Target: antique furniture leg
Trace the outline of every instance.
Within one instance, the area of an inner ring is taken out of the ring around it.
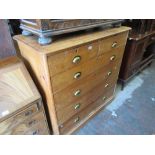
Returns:
[[[123,81],[121,81],[121,90],[123,91],[125,86],[125,82]]]
[[[22,31],[22,35],[26,36],[30,36],[33,35],[30,31],[24,30]]]
[[[53,38],[49,37],[40,36],[38,39],[38,43],[42,45],[46,45],[52,43],[52,39]]]

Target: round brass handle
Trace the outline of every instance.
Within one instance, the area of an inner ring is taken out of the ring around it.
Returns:
[[[34,124],[36,124],[36,120],[33,120],[28,123],[29,125],[30,126]]]
[[[115,48],[117,46],[117,42],[115,42],[112,44],[112,48]]]
[[[111,61],[115,60],[116,56],[114,55],[111,57],[110,58]]]
[[[74,96],[79,96],[81,94],[81,90],[78,90],[74,92]]]
[[[76,74],[75,72],[74,78],[76,79],[80,78],[81,74],[81,72],[77,72]]]
[[[109,71],[107,75],[110,76],[112,73],[112,71]]]
[[[107,88],[109,85],[110,84],[105,84],[105,88]]]
[[[102,100],[105,101],[106,100],[106,96],[102,97]]]
[[[74,108],[76,110],[80,108],[80,103],[79,103],[75,105]]]
[[[28,116],[32,114],[33,112],[33,110],[30,110],[26,112],[25,115],[26,116]]]
[[[33,133],[31,134],[36,135],[39,133],[39,129],[34,131],[33,132]]]
[[[79,63],[81,60],[81,56],[76,56],[74,57],[72,62],[75,64]]]
[[[155,40],[155,37],[152,37],[151,40]]]
[[[63,128],[63,124],[62,124],[58,127]]]
[[[80,121],[80,117],[76,117],[78,118],[75,118],[74,123],[76,123]]]

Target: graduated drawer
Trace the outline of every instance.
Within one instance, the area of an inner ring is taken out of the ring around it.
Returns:
[[[95,43],[90,43],[86,45],[84,45],[80,47],[62,52],[48,57],[48,63],[51,77],[52,76],[56,74],[64,71],[68,69],[79,65],[85,62],[91,58],[96,57],[98,52],[99,46],[98,42],[93,42]]]
[[[45,117],[43,112],[42,111],[38,113],[33,116],[32,117],[25,120],[16,126],[9,130],[8,128],[3,134],[16,135],[22,135],[24,134],[29,130],[34,127],[38,124],[39,124],[39,123],[43,125],[41,126],[45,126],[45,124],[43,122],[45,121]]]
[[[41,121],[41,122],[32,128],[28,130],[28,131],[23,134],[25,135],[49,135],[49,133],[46,122],[45,121]]]
[[[87,62],[82,64],[81,65],[70,69],[65,72],[62,73],[57,75],[52,78],[51,76],[51,79],[52,89],[54,93],[57,93],[59,91],[80,80],[99,69],[109,64],[114,64],[117,60],[120,61],[122,61],[119,59],[121,59],[123,54],[124,48],[124,46],[119,47],[119,48],[106,53]]]
[[[12,128],[20,123],[26,119],[30,117],[37,112],[38,112],[38,108],[37,104],[33,104],[33,105],[20,112],[13,116],[9,118],[4,121],[3,120],[0,124],[0,134],[2,134],[8,130],[12,129]]]
[[[104,53],[117,48],[123,45],[125,45],[127,37],[127,34],[125,33],[120,33],[122,34],[117,34],[111,37],[106,38],[100,41],[99,44],[99,55],[101,54],[105,54]]]
[[[82,124],[94,115],[99,110],[101,105],[105,106],[108,100],[109,102],[109,99],[112,99],[114,91],[115,86],[113,87],[108,91],[107,92],[102,94],[96,101],[92,103],[80,112],[72,117],[72,118],[65,123],[63,125],[59,126],[60,132],[62,134],[66,134],[70,133],[70,131],[75,129],[79,127],[80,127],[81,123]]]
[[[59,92],[54,94],[54,99],[56,107],[56,111],[57,110],[64,108],[67,105],[78,100],[84,95],[91,90],[100,83],[101,83],[107,79],[110,78],[116,74],[118,74],[119,66],[120,61],[116,61],[114,64],[110,64],[105,66],[93,73],[88,76],[84,77],[86,78],[81,79],[76,82],[72,84],[68,87]]]
[[[76,114],[83,109],[88,106],[93,102],[100,96],[108,91],[116,84],[116,80],[117,74],[116,75],[104,81],[98,85],[90,91],[85,95],[78,100],[73,102],[74,103],[68,104],[66,102],[66,105],[62,104],[62,105],[61,109],[57,110],[57,114],[58,124],[60,125],[62,124],[69,119],[74,115]]]

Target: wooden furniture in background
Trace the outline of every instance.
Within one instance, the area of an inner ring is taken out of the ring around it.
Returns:
[[[16,55],[16,53],[13,43],[10,33],[9,27],[6,20],[0,19],[0,59],[7,58],[7,57]]]
[[[10,57],[0,61],[0,134],[26,135],[36,135],[49,134],[47,123],[45,115],[42,101],[39,93],[23,63],[16,57]]]
[[[153,60],[153,54],[154,56],[153,50],[151,50],[150,46],[155,43],[155,20],[127,20],[124,24],[132,27],[132,31],[130,32],[125,50],[121,67],[119,77],[120,82],[121,80],[122,85],[122,89],[123,89],[125,84],[133,77],[144,68],[150,64]]]
[[[22,33],[22,30],[20,28],[20,19],[9,19],[7,20],[8,22],[8,26],[9,24],[11,34],[12,36],[17,35]]]
[[[27,37],[20,35],[13,37],[17,42],[19,48],[22,56],[26,64],[41,90],[42,94],[45,98],[48,108],[53,129],[54,134],[70,134],[80,127],[88,120],[98,112],[108,103],[113,99],[114,95],[115,86],[117,81],[119,70],[127,38],[128,32],[130,28],[126,27],[119,27],[106,30],[97,30],[93,32],[87,32],[73,36],[66,36],[54,42],[50,45],[44,46],[39,45],[35,36],[31,36]]]
[[[51,37],[53,36],[77,31],[84,30],[92,28],[104,26],[104,27],[119,26],[120,26],[123,21],[124,20],[114,19],[22,19],[21,22],[21,29],[23,29],[23,35],[29,35],[34,34],[38,36],[39,36],[38,42],[43,45],[44,45],[48,44],[52,42],[52,38]]]

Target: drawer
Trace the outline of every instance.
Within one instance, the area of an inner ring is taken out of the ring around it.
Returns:
[[[33,104],[33,105],[15,115],[0,123],[0,134],[4,133],[6,131],[11,129],[15,126],[22,122],[24,120],[30,117],[38,111],[38,107],[37,104]]]
[[[109,51],[117,48],[121,46],[126,44],[127,36],[127,34],[125,33],[120,33],[122,34],[118,34],[111,37],[107,38],[104,39],[99,42],[99,55]]]
[[[113,50],[102,55],[93,59],[92,59],[86,63],[81,64],[81,65],[68,70],[67,71],[57,75],[52,78],[51,79],[52,88],[54,93],[55,93],[65,88],[74,83],[87,76],[106,65],[110,64],[114,64],[117,60],[120,61],[121,61],[124,49],[124,46],[122,46],[117,49]]]
[[[58,110],[57,109],[57,114],[58,124],[60,125],[69,119],[74,115],[76,114],[87,106],[89,106],[92,102],[96,101],[98,97],[105,93],[110,89],[115,86],[116,82],[116,76],[118,75],[113,76],[113,77],[106,80],[101,83],[96,87],[85,95],[78,100],[70,104],[69,105],[66,101],[65,106],[63,102],[61,105],[58,105],[62,107]]]
[[[154,41],[155,43],[155,34],[152,35],[148,37],[148,41],[147,46],[153,43]]]
[[[54,99],[56,106],[56,108],[57,110],[62,108],[64,106],[74,101],[76,101],[78,100],[84,95],[91,90],[100,83],[104,82],[103,81],[117,73],[118,74],[120,64],[119,66],[119,63],[121,62],[117,61],[113,64],[110,64],[105,66],[98,70],[96,72],[91,74],[80,80],[72,84],[68,87],[59,92],[54,94]]]
[[[95,114],[94,110],[99,110],[98,108],[102,105],[104,106],[109,99],[112,99],[114,91],[114,88],[116,87],[112,87],[108,92],[104,93],[94,102],[88,106],[83,110],[79,113],[75,115],[68,121],[60,126],[59,125],[60,133],[63,134],[68,134],[69,131],[80,126],[83,122],[84,121],[89,117],[90,117],[94,114]]]
[[[25,135],[49,135],[49,133],[46,122],[45,121],[41,121],[41,122],[32,128],[28,130],[28,131],[23,134]]]
[[[43,125],[41,126],[46,126],[46,125],[45,123],[41,123],[45,121],[45,117],[43,112],[40,112],[34,115],[34,116],[30,118],[25,120],[26,121],[21,122],[20,124],[9,130],[5,130],[7,131],[2,134],[6,134],[17,135],[22,135],[29,130],[34,127],[38,124],[39,124],[39,123]]]
[[[48,57],[48,63],[51,76],[55,75],[56,74],[64,71],[68,69],[79,65],[85,62],[91,58],[96,57],[98,52],[99,46],[98,42],[94,42],[80,47],[78,47],[74,49],[62,52],[58,54],[53,55]]]

